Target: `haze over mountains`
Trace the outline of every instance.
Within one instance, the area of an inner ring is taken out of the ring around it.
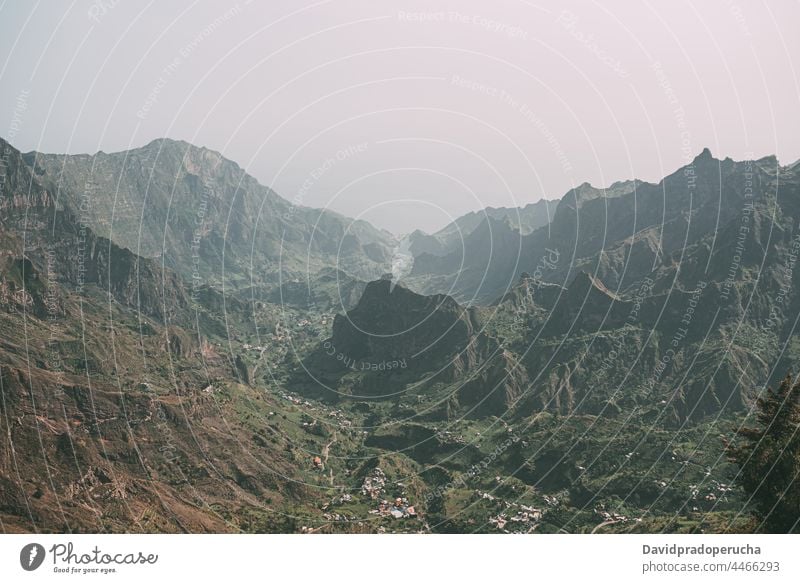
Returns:
[[[650,521],[677,516],[735,526],[725,512],[738,507],[718,435],[709,436],[705,421],[740,421],[757,391],[796,365],[800,351],[796,330],[800,310],[795,265],[800,246],[800,163],[782,167],[774,157],[746,161],[718,160],[707,150],[656,184],[628,180],[603,189],[583,184],[556,200],[465,215],[436,234],[413,232],[403,242],[363,221],[292,204],[213,151],[163,139],[131,151],[91,156],[22,154],[1,139],[4,175],[0,197],[0,320],[3,442],[0,446],[0,515],[7,530],[84,531],[298,531],[304,528],[351,532],[385,529],[439,531],[590,528],[601,507]],[[382,479],[378,498],[409,498],[415,518],[394,523],[369,492]],[[526,515],[512,526],[498,526],[505,501]],[[488,459],[486,472],[462,484],[469,467]],[[405,252],[414,258],[398,272],[397,256]],[[458,482],[445,496],[437,488]]]

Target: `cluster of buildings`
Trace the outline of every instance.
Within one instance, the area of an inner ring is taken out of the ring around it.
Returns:
[[[294,404],[307,407],[311,407],[311,403],[308,401],[286,393],[281,393],[281,397],[290,402]]]
[[[361,494],[373,500],[379,500],[377,508],[369,511],[370,514],[398,519],[403,518],[413,518],[418,516],[415,508],[406,497],[400,496],[391,501],[381,498],[386,489],[387,481],[386,475],[380,468],[376,467],[370,471],[364,479],[361,489]],[[397,487],[403,486],[400,482]]]
[[[387,480],[385,473],[380,468],[376,467],[366,476],[361,488],[361,493],[366,496],[374,500],[379,498],[384,493]]]
[[[322,510],[327,510],[331,507],[344,504],[352,501],[353,499],[351,494],[347,493],[344,493],[339,496],[335,497],[329,502],[322,507]]]
[[[481,500],[485,500],[489,502],[497,502],[503,506],[505,510],[493,516],[489,517],[488,522],[503,532],[509,532],[508,528],[515,527],[513,530],[517,533],[521,531],[520,527],[524,527],[529,532],[538,524],[545,512],[544,510],[531,506],[519,503],[506,501],[496,497],[488,492],[482,492],[476,489],[475,493]]]
[[[439,431],[436,435],[442,443],[447,444],[466,445],[467,442],[463,435],[454,433],[450,431]]]
[[[611,512],[607,511],[601,507],[595,509],[595,513],[602,518],[603,522],[626,522],[629,520],[627,516],[620,514],[616,512]]]
[[[352,427],[352,421],[346,418],[345,414],[340,410],[332,410],[327,414],[331,417],[336,420],[341,428],[348,428]]]
[[[495,525],[498,530],[505,530],[508,523],[515,523],[521,525],[529,525],[532,523],[538,523],[541,519],[543,514],[542,510],[520,504],[519,510],[513,515],[509,517],[509,513],[501,513],[496,516],[489,518],[489,523]]]
[[[543,498],[548,505],[551,506],[557,506],[561,503],[557,496],[555,496],[543,495]]]
[[[403,497],[398,497],[392,502],[385,500],[381,500],[377,509],[371,510],[368,513],[385,517],[390,516],[395,519],[408,518],[415,518],[417,515],[415,508],[409,502],[407,498]]]
[[[247,343],[246,343],[241,346],[245,350],[252,350],[256,351],[261,352],[267,349],[267,347],[266,346],[256,345],[251,345]]]

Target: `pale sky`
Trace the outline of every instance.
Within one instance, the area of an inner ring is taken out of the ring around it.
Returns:
[[[585,180],[599,186],[634,177],[655,182],[709,147],[716,157],[740,159],[775,153],[784,164],[800,159],[800,34],[800,3],[793,1],[630,2],[424,1],[275,0],[237,3],[106,0],[63,2],[50,1],[0,4],[0,135],[22,150],[76,153],[125,150],[167,136],[221,151],[290,201],[365,218],[396,233],[439,229],[458,215],[487,206],[520,206],[542,198],[556,198]]]

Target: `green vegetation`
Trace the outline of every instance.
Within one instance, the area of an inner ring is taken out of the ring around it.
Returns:
[[[9,531],[212,532],[457,532],[552,533],[797,531],[798,503],[798,386],[787,380],[775,392],[751,393],[800,358],[800,343],[788,317],[800,309],[791,284],[798,247],[800,166],[776,170],[775,160],[746,164],[702,156],[694,161],[697,191],[690,197],[682,170],[657,185],[619,183],[607,193],[584,184],[558,202],[551,224],[538,228],[542,207],[529,209],[525,230],[515,231],[504,208],[482,223],[478,214],[464,219],[466,260],[462,268],[451,230],[412,242],[421,247],[407,285],[374,277],[391,270],[393,239],[365,224],[290,204],[213,152],[166,140],[124,155],[25,157],[9,148],[7,184],[0,200],[0,339],[0,516]],[[745,253],[736,251],[743,210],[742,180],[752,171],[756,185]],[[81,216],[82,195],[89,167],[97,177],[89,216]],[[724,440],[750,423],[747,413],[755,398],[758,427],[743,428],[727,451]],[[126,205],[109,225],[117,191]],[[50,193],[59,187],[59,206]]]
[[[744,490],[757,518],[757,530],[772,533],[800,533],[800,440],[800,382],[788,375],[775,390],[768,388],[757,398],[755,405],[755,418],[759,426],[739,428],[737,444],[730,446],[729,457],[739,468],[736,480]]]

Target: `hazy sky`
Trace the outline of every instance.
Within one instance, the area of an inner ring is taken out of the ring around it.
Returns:
[[[219,150],[289,200],[310,206],[327,207],[399,233],[418,228],[434,231],[459,214],[489,206],[518,206],[543,198],[554,198],[586,180],[598,186],[633,177],[657,181],[708,146],[716,157],[747,158],[776,153],[783,164],[800,158],[800,62],[800,3],[793,1],[616,2],[438,1],[241,1],[225,7],[219,2],[145,2],[121,0],[61,1],[0,3],[0,134],[22,150],[76,153],[125,150],[164,135]]]

